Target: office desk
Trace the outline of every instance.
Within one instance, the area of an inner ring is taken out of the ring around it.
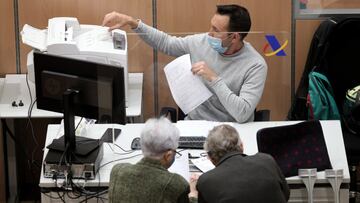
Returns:
[[[26,74],[7,74],[6,77],[0,80],[0,118],[28,118],[28,109],[31,101],[29,91],[26,82]],[[129,73],[128,98],[129,101],[126,110],[127,117],[133,120],[138,117],[140,122],[142,119],[142,100],[143,78],[143,73]],[[61,118],[63,115],[59,113],[37,109],[37,105],[34,105],[31,115],[32,118]],[[29,81],[29,85],[31,92],[32,97],[34,101],[35,95],[35,84]],[[21,99],[25,106],[12,107],[11,103],[15,100],[18,104]]]
[[[325,139],[327,146],[330,160],[334,169],[343,169],[344,174],[342,186],[340,194],[341,202],[348,202],[348,197],[350,178],[343,141],[340,123],[337,121],[321,121]],[[121,151],[115,147],[110,148],[108,143],[104,145],[104,157],[101,163],[102,167],[94,180],[86,182],[86,186],[91,187],[108,187],[111,169],[115,164],[123,162],[135,163],[141,159],[140,150],[131,154],[125,155],[114,154],[113,150],[121,154]],[[244,124],[232,124],[238,131],[244,143],[244,152],[249,155],[254,154],[258,152],[256,140],[256,133],[260,128],[268,127],[292,124],[298,123],[293,121],[289,122],[286,121],[282,122],[256,122]],[[192,135],[206,135],[208,130],[219,123],[199,121],[186,121],[177,123],[181,136]],[[324,172],[318,172],[315,186],[314,195],[315,202],[329,202],[333,201],[333,196],[332,189],[325,177]],[[125,150],[129,150],[132,139],[139,136],[142,128],[144,124],[128,124],[124,126],[115,126],[122,129],[122,132],[115,142]],[[307,202],[307,192],[299,176],[286,178],[291,189],[291,193],[289,202]],[[110,124],[101,124],[99,125],[93,125],[87,136],[93,138],[98,138],[109,127],[114,126]],[[57,135],[59,125],[49,125],[47,133],[46,145],[50,144]],[[44,178],[41,174],[39,187],[50,189],[56,187],[52,179]],[[42,202],[54,202],[59,201],[51,198],[42,193]],[[195,156],[202,150],[191,150],[190,153]],[[79,184],[83,184],[84,180],[76,180]],[[48,150],[44,149],[44,158]],[[125,159],[127,160],[113,161],[119,159]],[[56,193],[51,193],[52,196],[56,196]],[[75,202],[80,200],[75,200]]]

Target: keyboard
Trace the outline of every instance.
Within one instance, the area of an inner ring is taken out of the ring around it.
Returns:
[[[180,136],[179,143],[179,147],[177,148],[188,149],[203,149],[203,146],[206,139],[206,137],[202,136]]]

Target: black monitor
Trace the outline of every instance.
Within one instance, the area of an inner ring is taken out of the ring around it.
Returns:
[[[69,145],[70,150],[75,151],[75,132],[74,115],[88,118],[97,119],[99,123],[113,123],[126,124],[125,98],[124,69],[120,67],[70,58],[35,52],[34,57],[35,80],[36,88],[37,107],[40,109],[64,113],[64,120],[65,146]]]

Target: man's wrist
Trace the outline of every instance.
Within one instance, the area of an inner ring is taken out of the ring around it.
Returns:
[[[131,29],[136,29],[137,28],[139,24],[139,20],[137,19],[135,19],[131,17],[128,18],[130,18],[128,22],[128,26],[129,25]]]
[[[190,192],[188,195],[189,198],[198,198],[198,193],[196,192]]]
[[[218,78],[218,76],[211,76],[209,82],[213,82],[217,80]]]

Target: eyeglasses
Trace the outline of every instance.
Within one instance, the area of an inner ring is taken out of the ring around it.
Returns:
[[[200,152],[200,157],[207,157],[208,155],[208,153],[206,152],[202,152],[201,154]]]
[[[183,155],[181,153],[173,149],[169,149],[175,153],[175,158],[179,158]]]

